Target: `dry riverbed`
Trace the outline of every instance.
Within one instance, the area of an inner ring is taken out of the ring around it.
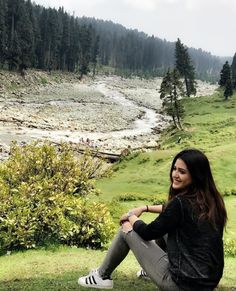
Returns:
[[[51,82],[41,85],[33,86],[29,85],[27,89],[16,90],[5,95],[4,88],[0,92],[0,143],[3,154],[8,152],[10,143],[14,140],[23,143],[32,141],[37,139],[41,140],[46,139],[58,142],[64,141],[76,143],[85,144],[103,151],[120,152],[126,147],[136,148],[156,146],[159,134],[168,124],[169,118],[161,114],[161,101],[159,97],[160,78],[152,80],[142,80],[138,78],[125,79],[115,76],[100,76],[93,79],[86,79],[81,82],[75,79],[69,81]],[[203,95],[211,94],[217,87],[201,82],[199,85],[198,94]]]

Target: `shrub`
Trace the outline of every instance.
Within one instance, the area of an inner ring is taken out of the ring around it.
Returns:
[[[228,239],[224,240],[224,251],[226,256],[236,256],[236,239]]]
[[[225,189],[222,194],[224,196],[236,195],[236,189]]]
[[[61,242],[80,246],[101,247],[108,241],[112,234],[113,224],[108,210],[105,205],[100,203],[92,204],[86,198],[89,193],[98,193],[94,187],[93,178],[100,173],[102,164],[98,161],[94,161],[91,156],[87,153],[79,158],[75,158],[73,152],[67,144],[62,145],[59,150],[48,142],[42,145],[35,143],[24,147],[20,147],[16,145],[12,145],[10,158],[5,162],[0,165],[0,247],[1,251],[17,249],[26,249],[35,247],[50,242]]]
[[[84,246],[94,248],[99,248],[104,247],[109,240],[114,234],[114,224],[111,217],[110,213],[106,205],[102,203],[96,202],[91,203],[86,202],[78,203],[77,197],[70,200],[64,212],[64,216],[66,217],[65,227],[62,232],[60,238],[63,242],[69,245]]]
[[[137,201],[139,200],[144,201],[148,201],[154,204],[161,204],[165,203],[167,199],[167,195],[165,194],[156,194],[154,195],[150,194],[132,193],[124,193],[114,198],[114,200],[121,201],[119,202],[130,201]]]

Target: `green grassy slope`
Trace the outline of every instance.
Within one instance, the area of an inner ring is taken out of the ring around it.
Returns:
[[[167,130],[163,135],[160,141],[161,149],[153,152],[141,153],[129,160],[125,160],[115,166],[115,171],[112,177],[98,181],[97,185],[101,190],[103,199],[108,200],[119,194],[126,193],[158,193],[167,192],[169,182],[169,169],[173,156],[179,151],[188,147],[193,147],[201,149],[206,153],[210,160],[213,172],[217,185],[222,192],[236,188],[236,94],[233,95],[230,100],[226,101],[217,92],[214,96],[197,98],[190,98],[183,100],[186,112],[184,120],[184,131],[173,130]],[[181,141],[179,145],[176,142],[181,135]]]

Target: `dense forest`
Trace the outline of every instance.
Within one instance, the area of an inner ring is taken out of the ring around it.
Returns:
[[[153,75],[162,76],[166,73],[169,68],[173,68],[175,65],[175,42],[171,42],[157,38],[135,30],[129,30],[121,25],[108,21],[99,20],[92,18],[88,18],[82,17],[79,22],[87,25],[92,24],[100,38],[100,46],[99,59],[102,65],[112,66],[118,70],[126,70],[137,73],[145,73]],[[189,48],[189,53],[196,71],[196,78],[215,81],[219,79],[219,73],[222,67],[223,62],[225,62],[225,58],[221,58],[213,55],[200,49]],[[232,58],[227,58],[230,62]]]
[[[95,73],[98,66],[108,66],[113,68],[118,73],[130,73],[139,75],[154,76],[163,76],[169,68],[173,68],[175,60],[175,43],[160,39],[135,30],[127,29],[121,25],[108,21],[99,20],[92,18],[79,18],[69,14],[62,7],[58,9],[50,8],[46,8],[28,0],[0,0],[0,67],[22,72],[28,68],[35,68],[45,70],[61,70],[78,72],[81,76],[88,73],[89,70]],[[211,54],[200,49],[189,48],[189,52],[194,64],[196,71],[196,77],[202,79],[215,81],[219,79],[219,75],[222,65],[225,60]]]

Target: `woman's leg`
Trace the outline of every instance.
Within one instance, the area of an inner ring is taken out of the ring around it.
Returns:
[[[111,246],[110,246],[102,264],[99,268],[99,274],[100,274],[102,278],[109,278],[118,265],[122,262],[127,255],[130,249],[127,243],[126,242],[125,237],[127,234],[120,229],[115,237],[112,242]]]
[[[170,290],[175,291],[180,290],[178,286],[174,283],[169,272],[168,267],[169,263],[167,254],[157,245],[155,241],[145,241],[134,231],[127,234],[126,240],[130,248],[134,254],[137,260],[141,266],[154,283],[162,290]]]
[[[168,263],[169,265],[167,254],[153,241],[146,241],[142,240],[140,236],[136,232],[132,231],[125,233],[124,231],[120,230],[114,240],[102,264],[99,268],[99,274],[104,278],[109,278],[112,273],[115,269],[124,259],[127,255],[130,249],[131,249],[139,263],[142,267],[147,273],[150,278],[155,282],[157,286],[164,290],[171,290],[175,291],[180,289],[176,285],[172,280],[170,274],[168,270]]]
[[[165,253],[167,250],[167,245],[166,247],[167,241],[167,234],[163,237],[155,240],[155,242]],[[145,272],[142,267],[137,273],[137,277],[140,278],[146,279],[150,279],[146,272]]]

